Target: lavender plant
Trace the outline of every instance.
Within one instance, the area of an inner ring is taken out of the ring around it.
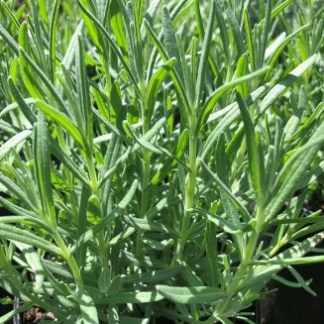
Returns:
[[[232,323],[235,318],[253,324],[253,314],[245,309],[264,295],[263,289],[268,281],[275,280],[314,292],[298,272],[298,265],[324,261],[323,250],[315,247],[324,239],[322,211],[316,209],[306,214],[303,208],[324,169],[323,150],[324,134],[323,111],[323,6],[320,1],[194,0],[151,1],[137,0],[81,0],[77,2],[58,0],[0,1],[0,204],[7,214],[0,218],[0,287],[20,300],[20,307],[0,317],[1,324],[35,305],[53,313],[57,323],[154,323],[161,315],[178,323]],[[279,274],[285,267],[291,272],[295,282],[289,282]]]

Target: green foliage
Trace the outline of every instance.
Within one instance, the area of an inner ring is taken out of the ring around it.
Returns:
[[[198,0],[146,1],[89,0],[67,1],[32,0],[28,1],[8,0],[0,3],[0,207],[4,214],[0,219],[0,287],[21,299],[20,308],[0,317],[1,324],[35,304],[53,313],[59,323],[146,323],[161,316],[183,323],[231,323],[236,318],[251,322],[244,310],[263,295],[263,286],[272,279],[314,293],[294,267],[305,263],[324,262],[324,255],[316,247],[324,238],[324,222],[320,211],[305,213],[304,206],[310,202],[314,189],[322,193],[324,128],[323,81],[323,4],[319,1]],[[288,268],[296,281],[292,282],[280,277],[282,268]]]

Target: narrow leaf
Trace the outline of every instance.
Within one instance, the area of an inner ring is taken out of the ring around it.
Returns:
[[[249,165],[250,166],[249,170],[257,200],[259,205],[262,207],[264,200],[264,172],[262,164],[260,157],[261,156],[260,149],[256,140],[255,132],[253,124],[246,105],[243,99],[239,93],[237,93],[237,100],[242,116],[243,121],[245,128],[246,139]]]
[[[222,298],[224,298],[224,292],[220,289],[202,286],[200,287],[178,287],[162,285],[157,285],[156,287],[157,291],[163,295],[166,298],[176,303],[183,304],[211,304],[215,303]]]
[[[11,149],[15,149],[16,148],[18,144],[23,143],[27,138],[31,136],[32,132],[33,131],[28,130],[24,130],[11,138],[0,147],[0,161],[5,158],[10,151]]]

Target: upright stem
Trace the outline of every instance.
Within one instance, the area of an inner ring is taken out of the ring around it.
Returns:
[[[87,164],[89,173],[90,181],[90,185],[92,190],[92,194],[96,195],[99,199],[100,198],[99,191],[99,186],[96,171],[93,159],[92,154],[87,154],[86,159]]]
[[[150,179],[150,172],[151,154],[147,149],[143,148],[142,157],[143,157],[142,166],[142,175],[143,173],[142,182],[142,191],[140,216],[143,217],[147,209],[148,200],[147,189]],[[142,109],[143,131],[143,136],[148,132],[149,128],[149,121],[146,115],[146,110],[144,106]],[[146,89],[144,85],[142,83],[141,87],[143,93],[142,97],[144,102],[145,98],[144,89]]]
[[[236,279],[240,280],[240,276],[245,273],[245,272],[249,266],[249,264],[253,258],[257,244],[260,234],[260,232],[264,222],[264,213],[262,208],[258,208],[257,214],[256,217],[256,226],[251,235],[248,242],[245,252],[244,257],[236,273],[234,278],[234,282],[236,282],[235,279]]]
[[[80,290],[83,290],[84,288],[83,280],[78,266],[74,258],[71,254],[65,243],[60,235],[56,230],[52,235],[54,240],[60,249],[63,257],[67,263],[71,271],[77,286]]]
[[[141,207],[141,216],[142,218],[145,214],[147,210],[148,204],[148,189],[150,178],[150,169],[151,157],[149,152],[145,151],[144,150],[143,155],[142,171],[143,173],[142,184],[142,188]]]
[[[147,209],[148,200],[147,189],[150,179],[150,173],[151,153],[145,148],[143,148],[142,155],[143,159],[142,164],[142,171],[143,175],[142,180],[142,186],[141,209],[141,217],[143,217]],[[144,78],[142,77],[139,85],[141,93],[142,109],[142,123],[143,121],[142,133],[143,137],[149,130],[149,125],[150,121],[147,115],[147,111],[149,107],[146,107],[146,95],[147,87]]]
[[[184,204],[184,213],[183,218],[181,223],[180,236],[172,263],[175,264],[178,260],[182,258],[183,253],[187,238],[189,226],[190,226],[190,219],[191,213],[190,209],[194,207],[195,189],[196,185],[197,165],[197,149],[196,128],[196,117],[193,113],[189,118],[189,153],[188,164],[189,170],[187,174],[185,183]]]
[[[243,259],[240,264],[232,280],[227,288],[227,297],[224,302],[218,305],[217,310],[220,313],[225,312],[228,305],[231,301],[234,295],[240,290],[240,286],[242,282],[243,277],[247,272],[250,266],[250,263],[253,258],[257,244],[260,234],[260,232],[264,222],[264,213],[263,208],[259,207],[257,212],[256,219],[256,224],[255,228],[251,234],[247,245]]]
[[[140,208],[140,217],[143,218],[148,208],[149,197],[148,192],[148,188],[150,180],[150,174],[151,154],[146,148],[142,148],[142,188]],[[143,122],[142,131],[143,136],[148,132],[149,128],[149,120],[146,113],[148,108],[145,105],[146,99],[146,95],[147,87],[144,78],[141,79],[139,86],[141,94],[142,106],[142,124]],[[139,229],[136,236],[136,254],[141,256],[142,246],[142,237],[143,233]]]

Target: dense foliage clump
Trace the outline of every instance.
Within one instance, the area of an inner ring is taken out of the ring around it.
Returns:
[[[4,214],[0,219],[0,286],[20,301],[19,309],[0,317],[1,323],[34,306],[52,313],[58,323],[148,323],[162,316],[178,323],[231,323],[236,318],[251,323],[253,315],[245,310],[263,295],[263,286],[272,279],[313,292],[295,265],[324,261],[323,251],[315,247],[324,239],[324,223],[320,210],[305,210],[314,191],[320,192],[319,177],[323,177],[324,110],[323,97],[323,5],[321,1],[193,0],[109,0],[52,1],[48,0],[0,1],[0,205]],[[290,271],[296,282],[289,282],[279,275],[284,267]]]

